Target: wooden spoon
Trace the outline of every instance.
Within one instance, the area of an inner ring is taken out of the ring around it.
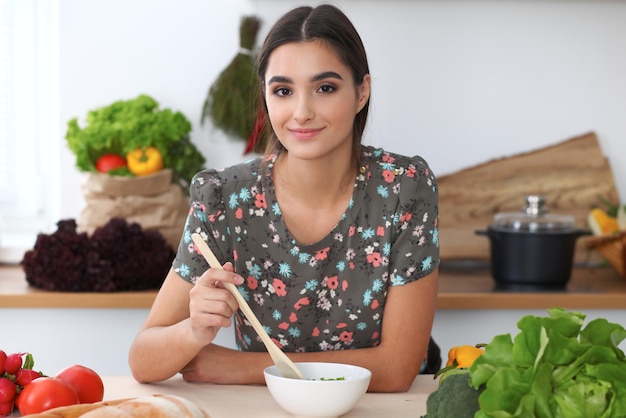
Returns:
[[[265,345],[272,359],[284,377],[298,379],[305,379],[302,373],[297,367],[275,343],[271,339],[235,285],[229,282],[223,282],[224,287],[231,292],[237,301],[240,309],[244,314]],[[193,233],[192,239],[210,266],[210,267],[222,269],[222,265],[217,259],[209,247],[199,234]]]

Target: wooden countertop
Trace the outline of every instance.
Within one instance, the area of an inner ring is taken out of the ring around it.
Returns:
[[[184,397],[205,410],[211,418],[230,417],[248,417],[263,418],[294,417],[276,404],[265,385],[222,385],[195,383],[187,383],[177,376],[163,382],[151,384],[139,384],[131,376],[104,377],[103,379],[105,389],[104,400],[122,399],[132,397],[149,396],[153,394],[170,394]],[[426,413],[426,401],[429,394],[436,389],[439,380],[434,380],[432,375],[419,375],[408,392],[404,393],[367,393],[362,397],[354,408],[342,417],[420,417]]]
[[[559,306],[570,309],[626,309],[626,280],[610,267],[579,267],[574,269],[569,283],[566,289],[558,291],[500,291],[495,289],[495,283],[487,266],[478,264],[450,267],[444,262],[441,266],[438,302],[438,309],[452,310],[457,309],[544,309],[555,306]],[[151,307],[157,291],[105,293],[50,292],[31,288],[26,281],[22,269],[18,266],[0,266],[0,308],[137,308],[146,309]]]
[[[439,286],[438,309],[545,309],[556,306],[571,309],[626,309],[626,279],[609,266],[577,267],[573,269],[571,277],[565,289],[550,291],[525,291],[497,290],[489,268],[483,265],[447,267],[442,263]]]
[[[90,308],[94,309],[103,308],[150,308],[155,297],[156,291],[120,292],[111,293],[79,292],[53,292],[41,290],[31,287],[26,281],[24,271],[18,266],[0,266],[0,308]]]

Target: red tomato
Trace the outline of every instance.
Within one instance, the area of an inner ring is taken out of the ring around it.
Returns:
[[[23,389],[18,396],[16,401],[16,405],[22,415],[39,413],[57,407],[79,404],[79,398],[77,393],[70,385],[59,379],[54,377],[41,377],[34,380]]]
[[[104,386],[101,377],[93,370],[81,365],[72,365],[60,371],[56,376],[74,388],[79,397],[80,403],[90,403],[102,401],[104,393]]]
[[[106,173],[114,169],[121,168],[126,166],[126,160],[122,156],[115,154],[104,154],[97,160],[96,164],[96,168],[99,172]]]

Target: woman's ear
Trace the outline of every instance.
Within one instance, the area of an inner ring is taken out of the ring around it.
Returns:
[[[370,97],[371,87],[371,78],[370,74],[364,74],[362,82],[357,89],[358,99],[357,113],[359,113],[363,108],[368,101]]]

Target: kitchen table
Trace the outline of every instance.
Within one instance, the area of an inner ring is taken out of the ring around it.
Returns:
[[[102,378],[105,386],[105,400],[145,396],[156,394],[170,394],[185,397],[204,409],[211,418],[237,417],[242,418],[248,417],[263,418],[294,417],[276,404],[265,385],[222,385],[184,382],[180,375],[159,383],[145,384],[138,383],[131,376],[106,376]],[[407,393],[367,393],[351,411],[341,417],[355,417],[364,418],[371,417],[418,418],[426,413],[426,401],[429,394],[436,389],[438,382],[432,375],[419,375]]]

